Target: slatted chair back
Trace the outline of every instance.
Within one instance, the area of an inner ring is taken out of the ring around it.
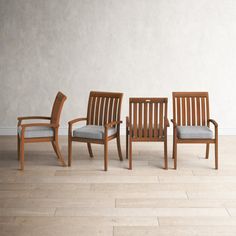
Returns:
[[[114,121],[120,121],[121,105],[122,103],[123,93],[102,92],[92,91],[91,90],[88,103],[87,114],[87,125],[96,125],[103,126],[108,123]]]
[[[167,117],[167,112],[168,112],[167,108],[168,98],[129,98],[129,112],[130,124],[132,132],[130,134],[133,140],[148,141],[163,139],[165,134],[164,129],[164,118]]]
[[[208,126],[209,112],[209,105],[208,92],[174,92],[172,93],[173,99],[173,118],[177,125],[180,126]]]
[[[54,124],[59,124],[60,118],[61,113],[62,109],[64,103],[67,98],[63,93],[59,92],[58,92],[54,101],[54,102],[51,114],[51,123]]]

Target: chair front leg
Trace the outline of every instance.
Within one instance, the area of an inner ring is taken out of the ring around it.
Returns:
[[[215,169],[218,169],[218,127],[215,127]]]
[[[205,158],[208,159],[209,159],[209,152],[210,144],[208,142],[206,145],[206,154]]]
[[[164,148],[164,169],[168,169],[168,163],[167,148],[167,136],[165,132]],[[164,131],[167,132],[167,131],[168,130]]]
[[[109,128],[105,127],[104,140],[104,171],[107,171],[108,167],[108,129]]]
[[[20,159],[20,138],[18,133],[17,135],[17,148],[18,162]]]
[[[93,158],[94,156],[92,150],[91,143],[87,143],[87,146],[90,157]]]
[[[132,140],[130,136],[129,139],[129,170],[132,170]]]
[[[117,145],[118,153],[120,161],[123,161],[122,151],[121,151],[120,136],[120,127],[118,124],[117,130],[118,128],[117,136],[116,141],[117,139]]]
[[[23,172],[24,168],[24,134],[25,128],[22,128],[21,133],[20,148],[20,168]]]

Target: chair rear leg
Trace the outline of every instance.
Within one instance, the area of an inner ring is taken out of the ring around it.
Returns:
[[[56,146],[55,141],[51,141],[54,151],[55,152],[58,159],[59,159],[59,154],[58,154]]]
[[[120,134],[117,134],[117,140],[116,138],[117,144],[118,153],[120,161],[123,161],[122,153],[121,149],[120,138]]]
[[[57,154],[58,158],[60,161],[62,165],[62,166],[66,166],[65,162],[61,153],[59,146],[58,140],[57,138],[54,142],[55,148],[55,153]]]
[[[209,152],[210,144],[208,142],[206,145],[206,154],[205,158],[208,159],[209,157]]]
[[[218,139],[216,139],[215,146],[215,169],[218,169]]]
[[[87,146],[90,157],[93,158],[94,156],[92,150],[91,143],[87,143]]]
[[[132,141],[133,140],[129,139],[129,170],[132,170]]]
[[[167,140],[165,140],[164,143],[164,169],[168,169],[168,163],[167,148]]]
[[[128,145],[129,147],[128,142],[128,128],[126,128],[126,159],[128,159],[128,150],[129,152]]]
[[[104,170],[107,171],[108,167],[108,142],[109,141],[105,140],[104,145]]]
[[[173,151],[174,153],[174,168],[176,171],[177,167],[177,144],[175,140],[174,145]]]
[[[68,166],[71,166],[72,156],[72,141],[69,135],[68,138]]]

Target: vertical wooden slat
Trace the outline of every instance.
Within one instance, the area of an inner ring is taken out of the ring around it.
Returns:
[[[97,97],[96,103],[95,106],[95,125],[98,125],[99,112],[100,104],[100,97]]]
[[[192,125],[195,126],[196,125],[195,120],[195,97],[191,97],[192,105]]]
[[[159,121],[159,137],[162,137],[163,135],[163,101],[160,102],[160,106]]]
[[[111,98],[110,97],[109,109],[108,118],[108,122],[111,122],[112,120],[112,116],[113,104],[113,100],[115,99]]]
[[[137,135],[137,104],[135,101],[133,104],[134,109],[133,110],[134,116],[133,114],[134,119],[133,124],[134,134],[133,135],[136,139]]]
[[[209,124],[208,120],[210,119],[210,115],[209,102],[209,98],[207,93],[206,100],[206,109],[207,115],[206,113],[207,119],[207,124],[209,128]]]
[[[104,113],[104,109],[105,97],[102,97],[101,100],[100,109],[99,114],[100,112],[99,116],[100,114],[99,121],[99,125],[103,125],[103,119],[104,121],[103,117]]]
[[[185,97],[182,97],[182,125],[185,126],[186,124],[186,116],[185,101]]]
[[[133,137],[133,125],[131,124],[133,124],[132,115],[133,111],[132,113],[132,107],[133,109],[131,101],[129,99],[129,117],[131,125],[131,128],[132,130],[130,130],[130,137]]]
[[[144,105],[144,138],[147,138],[147,103],[145,100]]]
[[[91,122],[91,115],[92,103],[93,97],[90,96],[89,99],[87,112],[87,116],[88,120],[87,119],[87,124],[90,124]]]
[[[106,124],[107,122],[107,118],[108,114],[107,116],[108,111],[109,97],[106,97],[105,107],[104,114],[104,123],[102,124]]]
[[[119,103],[118,102],[118,98],[115,98],[114,100],[113,113],[113,117],[112,121],[117,121],[117,117],[118,107]]]
[[[153,121],[153,103],[151,102],[149,102],[149,138],[153,137],[153,131],[152,124],[153,126],[152,122],[153,123],[152,119]]]
[[[157,138],[158,136],[158,102],[155,102],[154,105],[154,137]]]
[[[190,114],[190,99],[191,98],[187,97],[187,125],[190,126],[191,125]]]
[[[196,98],[197,102],[197,125],[200,126],[201,125],[201,121],[200,106],[200,97],[198,97]]]
[[[180,126],[181,124],[181,119],[180,106],[180,99],[181,98],[177,97],[177,125]]]
[[[206,121],[205,112],[206,114],[205,109],[205,98],[203,97],[201,97],[201,103],[202,117],[202,126],[205,126],[206,125]]]
[[[143,135],[142,132],[143,129],[142,128],[142,113],[143,115],[142,108],[142,104],[140,101],[139,106],[139,120],[138,135],[140,139]]]
[[[95,119],[95,106],[97,98],[98,97],[93,97],[91,111],[91,117],[90,124],[92,124],[93,126]]]

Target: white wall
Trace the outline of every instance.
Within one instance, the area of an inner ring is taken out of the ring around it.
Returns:
[[[67,128],[67,120],[80,116],[84,116],[86,112],[88,94],[90,90],[123,91],[125,95],[122,112],[123,117],[128,113],[128,96],[169,96],[169,117],[171,117],[171,91],[209,91],[212,117],[218,120],[221,134],[236,134],[236,89],[236,0],[98,0],[0,0],[0,130],[0,134],[15,133],[16,117],[24,115],[49,115],[56,91],[60,90],[68,96],[62,115],[62,127]]]

